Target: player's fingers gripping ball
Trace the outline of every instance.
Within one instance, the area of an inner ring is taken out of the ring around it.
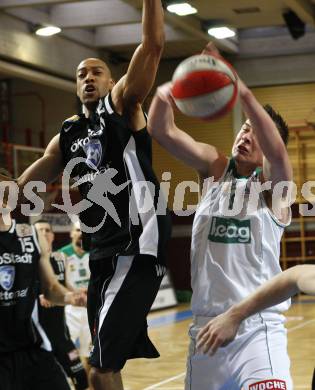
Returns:
[[[190,57],[179,64],[174,73],[172,80],[173,84],[172,91],[172,96],[178,109],[186,115],[199,118],[205,120],[211,120],[222,116],[232,109],[237,99],[238,91],[237,76],[231,65],[219,57],[214,55],[203,54]]]

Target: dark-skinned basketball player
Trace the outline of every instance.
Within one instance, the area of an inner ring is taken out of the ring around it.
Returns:
[[[79,188],[83,198],[89,198],[92,204],[80,217],[84,249],[90,251],[90,265],[91,275],[88,293],[88,312],[93,341],[93,348],[90,358],[92,368],[90,372],[91,382],[95,389],[122,390],[123,386],[120,372],[127,359],[140,357],[153,358],[160,356],[148,337],[146,317],[158,291],[165,269],[165,246],[170,234],[169,214],[157,215],[156,211],[159,193],[159,184],[152,169],[151,140],[146,128],[146,120],[141,106],[153,85],[164,44],[164,26],[161,0],[143,0],[142,40],[132,56],[127,72],[116,84],[108,67],[101,59],[90,58],[81,62],[76,70],[77,94],[83,104],[83,113],[65,121],[59,134],[51,140],[42,158],[29,167],[16,181],[22,189],[28,181],[41,180],[47,183],[52,182],[63,171],[65,166],[77,157],[81,159],[72,172],[72,176]],[[153,203],[153,207],[141,213],[143,190],[136,193],[134,183],[147,181],[154,184],[154,191],[145,191],[146,198]],[[102,228],[88,235],[83,226],[94,227],[103,222]],[[93,192],[96,184],[100,186]]]

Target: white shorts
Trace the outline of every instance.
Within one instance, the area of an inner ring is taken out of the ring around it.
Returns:
[[[196,336],[201,327],[205,325],[211,318],[197,317],[190,328],[189,333],[191,340],[187,362],[187,369],[185,383],[185,390],[270,390],[274,389],[287,390],[292,390],[293,386],[290,374],[290,362],[287,351],[287,332],[283,324],[282,316],[276,315],[274,320],[264,320],[260,314],[245,321],[235,340],[225,347],[219,349],[213,357],[196,351]]]
[[[91,337],[88,323],[87,310],[85,307],[75,307],[68,304],[65,309],[66,316],[66,320],[70,333],[71,338],[76,345],[79,340],[79,346],[80,356],[89,357],[91,348]]]

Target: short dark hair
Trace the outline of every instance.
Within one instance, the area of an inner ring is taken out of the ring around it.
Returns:
[[[289,144],[288,143],[289,135],[289,129],[287,124],[284,120],[281,115],[274,110],[271,105],[267,104],[263,106],[265,107],[264,108],[271,118],[275,124],[285,145]]]
[[[40,219],[36,221],[35,220],[34,225],[35,225],[39,223],[45,223],[49,225],[52,230],[52,226],[51,224],[48,220],[44,219]]]

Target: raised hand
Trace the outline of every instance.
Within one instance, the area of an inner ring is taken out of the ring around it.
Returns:
[[[216,56],[223,57],[220,54],[219,50],[217,48],[214,44],[213,42],[209,42],[203,50],[201,54],[215,55]]]

